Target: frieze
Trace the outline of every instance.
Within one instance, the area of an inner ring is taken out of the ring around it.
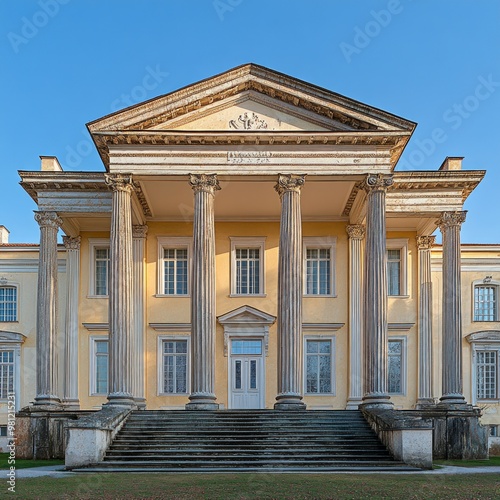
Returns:
[[[267,129],[268,125],[266,121],[262,119],[260,119],[258,115],[254,113],[244,112],[246,113],[241,114],[237,119],[229,121],[229,128],[239,130],[248,130]]]
[[[241,163],[250,164],[255,164],[270,163],[270,159],[272,156],[272,152],[258,151],[231,151],[227,153],[227,159],[228,163],[235,164]]]

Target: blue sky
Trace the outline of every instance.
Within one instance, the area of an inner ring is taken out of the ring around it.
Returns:
[[[473,243],[500,243],[500,137],[498,119],[500,108],[500,1],[494,0],[175,0],[4,0],[0,2],[0,58],[2,73],[0,80],[0,139],[2,186],[0,201],[0,223],[11,231],[10,242],[36,242],[39,234],[33,215],[36,205],[19,185],[18,170],[40,170],[40,155],[56,155],[65,170],[103,171],[103,166],[92,145],[84,124],[118,109],[160,95],[247,62],[255,62],[417,122],[418,126],[405,152],[398,169],[436,170],[446,156],[464,156],[463,169],[487,169],[487,176],[465,204],[469,215],[462,229],[462,241]]]

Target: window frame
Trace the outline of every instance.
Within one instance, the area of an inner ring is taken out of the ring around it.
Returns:
[[[26,336],[20,333],[16,332],[2,331],[2,341],[0,341],[0,351],[4,351],[9,350],[14,351],[14,382],[13,386],[15,395],[15,410],[19,411],[21,407],[21,401],[22,397],[21,390],[21,345],[25,342]],[[8,399],[2,399],[0,402],[5,403]]]
[[[230,266],[230,297],[266,297],[265,268],[265,247],[266,237],[230,237],[230,257],[231,261]],[[247,294],[237,293],[237,270],[236,249],[255,249],[259,248],[259,260],[260,264],[259,269],[259,293],[245,293]]]
[[[408,354],[407,343],[407,336],[403,335],[398,335],[392,336],[392,335],[388,337],[388,344],[392,341],[396,341],[401,342],[402,346],[401,359],[401,392],[389,392],[389,381],[387,379],[387,391],[390,396],[407,396],[407,372],[408,362],[407,358]],[[389,350],[389,345],[387,345],[387,378],[389,379]]]
[[[193,241],[191,237],[161,236],[158,239],[157,279],[157,290],[156,297],[177,298],[189,298],[191,294],[192,258],[192,253]],[[164,270],[164,249],[187,249],[188,270],[187,283],[187,294],[180,294],[176,293],[172,294],[165,293]]]
[[[90,345],[89,348],[90,357],[89,364],[89,396],[106,397],[109,393],[109,335],[91,335],[89,338]],[[96,374],[97,366],[97,346],[96,341],[108,341],[108,377],[107,381],[108,387],[108,391],[105,393],[97,392],[97,372]]]
[[[109,277],[111,269],[111,254],[110,257],[108,272],[108,290],[106,295],[98,295],[96,292],[96,250],[101,249],[110,249],[110,239],[106,238],[89,238],[89,286],[87,298],[96,299],[104,299],[109,298]]]
[[[0,284],[0,288],[11,288],[16,290],[15,316],[15,319],[10,321],[8,320],[1,320],[0,318],[0,323],[4,324],[5,323],[19,323],[20,319],[19,315],[20,313],[20,284],[16,282],[13,282],[9,280],[3,280]]]
[[[321,298],[330,297],[337,297],[336,290],[336,245],[337,237],[326,236],[322,237],[303,237],[303,297],[317,297]],[[307,249],[330,249],[330,294],[307,294]]]
[[[191,339],[190,335],[174,334],[172,335],[159,335],[157,341],[157,396],[166,397],[187,397],[191,392]],[[187,342],[186,365],[186,393],[173,393],[163,392],[164,368],[163,357],[164,359],[163,346],[163,341],[183,341]]]
[[[304,396],[313,397],[335,397],[336,395],[336,336],[334,335],[305,335],[303,338],[303,349],[304,353],[303,360],[303,390]],[[330,359],[331,381],[331,392],[307,392],[307,341],[330,341]]]
[[[485,323],[492,324],[490,323],[500,322],[500,281],[491,279],[489,280],[481,279],[479,280],[475,280],[472,282],[471,303],[471,318],[473,323]],[[495,320],[476,320],[475,294],[476,288],[483,286],[491,286],[496,288]]]
[[[405,238],[388,238],[386,241],[386,269],[388,275],[388,250],[401,250],[400,286],[399,295],[389,295],[389,280],[387,280],[387,294],[388,298],[409,298],[408,283],[408,250],[409,240]]]

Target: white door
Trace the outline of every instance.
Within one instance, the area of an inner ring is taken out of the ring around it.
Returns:
[[[249,340],[232,339],[231,343],[230,374],[230,402],[232,409],[258,409],[264,407],[264,377],[262,349],[262,340],[247,339]]]

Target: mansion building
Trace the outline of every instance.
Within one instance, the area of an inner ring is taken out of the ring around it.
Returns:
[[[482,421],[495,435],[500,425],[500,245],[462,245],[459,228],[467,221],[463,205],[486,172],[462,169],[462,158],[448,157],[436,171],[397,171],[397,163],[416,126],[413,122],[255,64],[249,64],[90,122],[87,126],[105,167],[92,172],[65,171],[55,157],[41,156],[41,170],[20,171],[21,185],[36,204],[35,218],[40,227],[40,245],[8,243],[8,230],[0,226],[0,430],[7,420],[7,395],[15,391],[17,409],[32,406],[48,411],[99,410],[102,404],[152,409],[222,410],[229,409],[381,409],[483,408]],[[442,245],[435,245],[435,231],[442,232]]]

